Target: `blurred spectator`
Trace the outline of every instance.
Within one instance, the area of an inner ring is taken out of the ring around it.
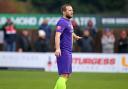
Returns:
[[[73,30],[74,28],[74,33],[78,35],[78,36],[82,36],[83,33],[82,32],[80,29],[80,28],[75,20],[70,21],[72,22]],[[73,43],[73,51],[77,52],[80,51],[80,44],[79,46],[80,42],[79,44],[80,41],[78,41],[74,40]]]
[[[42,23],[39,27],[39,30],[44,30],[46,34],[46,37],[49,41],[51,37],[51,28],[48,24],[48,20],[46,18],[45,21],[44,19]]]
[[[120,37],[118,43],[118,53],[128,53],[128,39],[127,34],[125,30],[123,30],[122,32],[121,30]]]
[[[110,30],[109,28],[106,28],[104,31],[102,38],[101,37],[102,50],[103,53],[113,53],[114,52],[114,48],[115,38],[113,34]]]
[[[16,30],[13,23],[12,23],[11,19],[7,19],[7,21],[3,27],[2,28],[4,31],[4,51],[16,51]]]
[[[23,30],[21,35],[19,35],[18,40],[18,52],[28,52],[32,51],[31,42],[29,36],[30,38],[28,31],[24,30],[24,32]]]
[[[80,28],[75,20],[70,21],[72,22],[73,30],[74,28],[74,33],[78,35],[79,36],[81,36],[83,34]]]
[[[37,52],[48,52],[49,50],[49,46],[47,38],[46,40],[46,35],[45,31],[41,30],[39,30],[38,33],[38,38],[34,43],[34,50]]]
[[[85,29],[83,32],[83,38],[81,39],[79,43],[81,44],[79,44],[81,48],[81,52],[93,52],[93,48],[94,50],[93,45],[94,47],[93,39],[90,35],[90,33],[88,29]]]
[[[88,29],[90,33],[90,35],[94,38],[95,38],[97,33],[97,29],[95,28],[93,23],[92,20],[89,20],[87,23],[87,28],[85,29]]]

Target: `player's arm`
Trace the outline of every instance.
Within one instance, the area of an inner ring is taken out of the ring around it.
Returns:
[[[60,43],[60,37],[61,33],[60,32],[56,32],[55,37],[55,55],[58,56],[56,57],[61,56]]]
[[[82,38],[83,37],[77,36],[73,31],[72,35],[75,40],[78,40]]]

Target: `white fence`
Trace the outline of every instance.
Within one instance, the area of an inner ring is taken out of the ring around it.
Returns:
[[[110,54],[92,53],[73,53],[73,71],[76,72],[109,72],[116,73],[114,72],[128,73],[128,54]],[[57,71],[56,58],[54,55],[54,53],[24,53],[6,52],[0,52],[0,67],[5,67],[22,68],[41,68],[46,70],[47,71]]]

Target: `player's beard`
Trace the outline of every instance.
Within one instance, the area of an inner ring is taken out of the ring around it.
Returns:
[[[70,19],[74,16],[71,15],[66,15],[66,18]]]

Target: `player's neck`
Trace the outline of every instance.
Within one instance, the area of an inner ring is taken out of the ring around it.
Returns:
[[[68,20],[71,20],[65,16],[62,17]]]

